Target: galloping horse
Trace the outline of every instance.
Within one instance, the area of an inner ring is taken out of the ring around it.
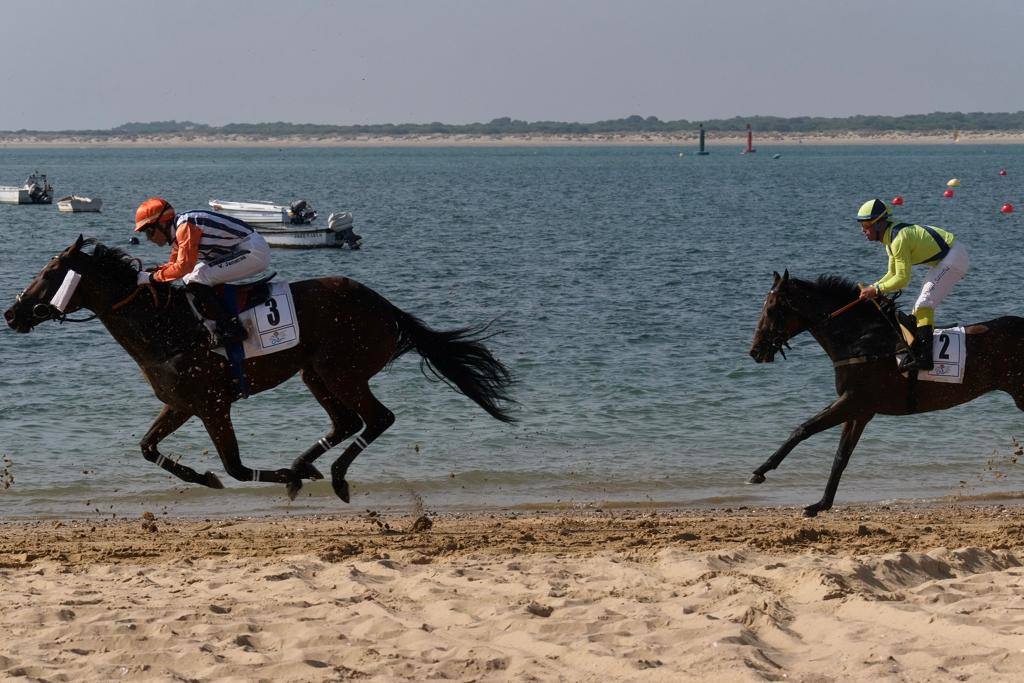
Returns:
[[[1008,316],[966,326],[966,370],[961,384],[912,380],[898,371],[895,357],[900,338],[894,318],[895,306],[890,300],[877,307],[866,300],[838,314],[858,297],[860,291],[853,283],[838,277],[822,277],[813,282],[790,278],[787,270],[781,277],[776,271],[757,326],[749,354],[758,362],[772,362],[789,340],[806,329],[833,361],[838,399],[812,418],[800,425],[773,455],[752,473],[749,484],[764,483],[766,471],[774,470],[798,443],[817,433],[843,423],[843,430],[822,500],[804,508],[804,516],[812,517],[832,507],[839,480],[866,425],[876,414],[903,415],[939,410],[965,403],[995,389],[1011,394],[1018,408],[1024,411],[1024,318]]]
[[[139,262],[121,251],[80,236],[74,244],[50,260],[3,315],[10,328],[26,334],[38,324],[83,309],[91,310],[139,365],[157,397],[166,404],[139,444],[144,458],[187,482],[224,488],[212,471],[201,474],[160,454],[156,446],[193,416],[200,417],[229,475],[239,480],[285,483],[292,499],[302,487],[301,479],[322,479],[312,462],[362,428],[362,432],[331,465],[332,484],[337,496],[349,503],[348,469],[355,457],[394,423],[394,415],[369,391],[368,380],[411,349],[421,354],[423,366],[504,423],[514,421],[506,409],[513,377],[484,345],[483,327],[435,331],[362,284],[343,277],[326,277],[291,283],[301,340],[295,347],[244,361],[250,394],[270,389],[300,372],[304,383],[329,415],[333,429],[296,459],[289,469],[255,470],[242,465],[230,415],[230,405],[241,397],[225,358],[210,351],[207,332],[191,309],[182,288],[162,284],[137,286]],[[71,269],[82,277],[63,312],[50,303]]]

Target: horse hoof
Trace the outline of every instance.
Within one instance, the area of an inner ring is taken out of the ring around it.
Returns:
[[[300,459],[297,459],[292,465],[292,471],[295,476],[302,479],[317,480],[322,480],[324,477],[316,467],[310,463],[304,462]]]
[[[817,516],[819,509],[815,506],[810,506],[803,509],[802,516],[806,518],[812,518]]]
[[[292,501],[294,501],[302,487],[301,479],[297,479],[290,481],[287,485],[287,492],[288,498]]]
[[[298,477],[313,480],[321,480],[324,478],[322,474],[314,465],[307,463],[303,463],[302,465],[294,470]]]
[[[217,489],[223,489],[224,486],[217,476],[212,471],[208,471],[204,473],[203,479],[200,483],[210,488]]]
[[[344,502],[350,503],[349,486],[346,480],[342,479],[343,480],[333,480],[332,483],[333,488],[337,496]]]
[[[749,484],[760,484],[766,481],[765,475],[754,472],[747,482]]]

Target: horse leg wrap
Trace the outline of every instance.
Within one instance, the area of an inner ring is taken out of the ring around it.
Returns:
[[[348,467],[355,459],[368,445],[367,440],[361,435],[349,445],[335,462],[332,466],[332,478],[336,479],[341,478],[343,479]]]
[[[307,463],[311,463],[336,445],[341,440],[334,437],[324,437],[317,441],[314,445],[309,448],[298,457],[296,462]]]

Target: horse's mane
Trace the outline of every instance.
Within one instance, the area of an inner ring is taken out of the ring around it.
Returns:
[[[793,278],[791,282],[797,290],[813,296],[815,300],[821,300],[833,305],[837,308],[853,301],[858,298],[860,291],[860,286],[848,278],[842,276],[823,274],[812,281]]]
[[[840,306],[857,298],[859,294],[859,288],[854,282],[847,278],[837,275],[819,275],[814,281],[807,281],[795,279],[791,281],[801,289],[813,293],[817,298],[824,299],[831,303],[840,302]]]
[[[831,321],[830,327],[837,338],[845,339],[850,342],[849,350],[852,355],[869,354],[893,348],[896,333],[892,318],[897,307],[889,300],[880,300],[881,314],[871,306],[855,307]],[[839,309],[856,300],[859,296],[860,288],[853,280],[837,275],[819,275],[814,281],[806,281],[795,279],[791,280],[806,297],[808,295],[825,307],[820,311],[826,314]]]
[[[115,247],[107,247],[94,238],[88,238],[83,241],[82,246],[93,246],[92,256],[100,272],[119,272],[137,274],[140,269],[139,259]]]
[[[855,295],[859,293],[859,289],[855,283],[849,279],[838,275],[819,275],[814,283],[817,288],[827,290],[834,290],[839,293]]]

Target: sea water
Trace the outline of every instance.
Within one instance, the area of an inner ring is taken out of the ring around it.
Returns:
[[[307,200],[322,213],[352,211],[363,250],[273,250],[272,268],[283,281],[337,274],[360,280],[437,329],[493,322],[490,346],[517,376],[515,426],[500,423],[445,385],[425,379],[415,354],[406,355],[371,383],[376,395],[397,415],[394,426],[360,455],[349,470],[353,504],[338,501],[327,482],[308,483],[294,503],[279,485],[237,482],[226,475],[202,426],[194,419],[162,443],[161,452],[197,469],[217,472],[228,488],[221,491],[185,484],[143,459],[137,443],[162,407],[135,364],[98,323],[44,323],[27,336],[0,329],[0,470],[0,518],[108,517],[156,513],[205,516],[359,511],[373,507],[688,505],[809,504],[821,496],[838,440],[836,428],[800,444],[762,486],[745,481],[797,426],[835,399],[831,362],[807,333],[795,339],[788,360],[758,366],[747,353],[773,270],[807,279],[826,272],[869,282],[881,277],[887,261],[881,244],[865,242],[853,216],[866,198],[904,196],[897,218],[949,228],[969,247],[973,268],[939,312],[939,323],[964,323],[1024,312],[1020,290],[1024,237],[1021,215],[998,212],[1004,202],[1023,203],[1024,147],[948,145],[940,146],[780,146],[741,156],[737,147],[712,147],[708,157],[675,147],[55,149],[0,150],[0,184],[18,184],[32,170],[48,173],[57,197],[73,193],[103,198],[101,214],[62,214],[53,206],[0,206],[0,302],[5,310],[50,258],[84,233],[156,265],[168,257],[167,248],[129,244],[135,205],[150,195],[164,196],[180,210],[206,208],[208,200]],[[994,393],[949,411],[908,417],[878,417],[869,424],[841,483],[837,502],[1011,496],[1024,488],[1024,475],[1013,462],[1016,439],[1024,438],[1024,416],[1005,394]],[[330,428],[325,414],[298,378],[234,405],[233,418],[245,465],[283,468]],[[963,182],[951,200],[941,196],[952,176]],[[325,473],[342,448],[335,448],[318,461]],[[924,269],[918,269],[906,305],[916,296]]]

